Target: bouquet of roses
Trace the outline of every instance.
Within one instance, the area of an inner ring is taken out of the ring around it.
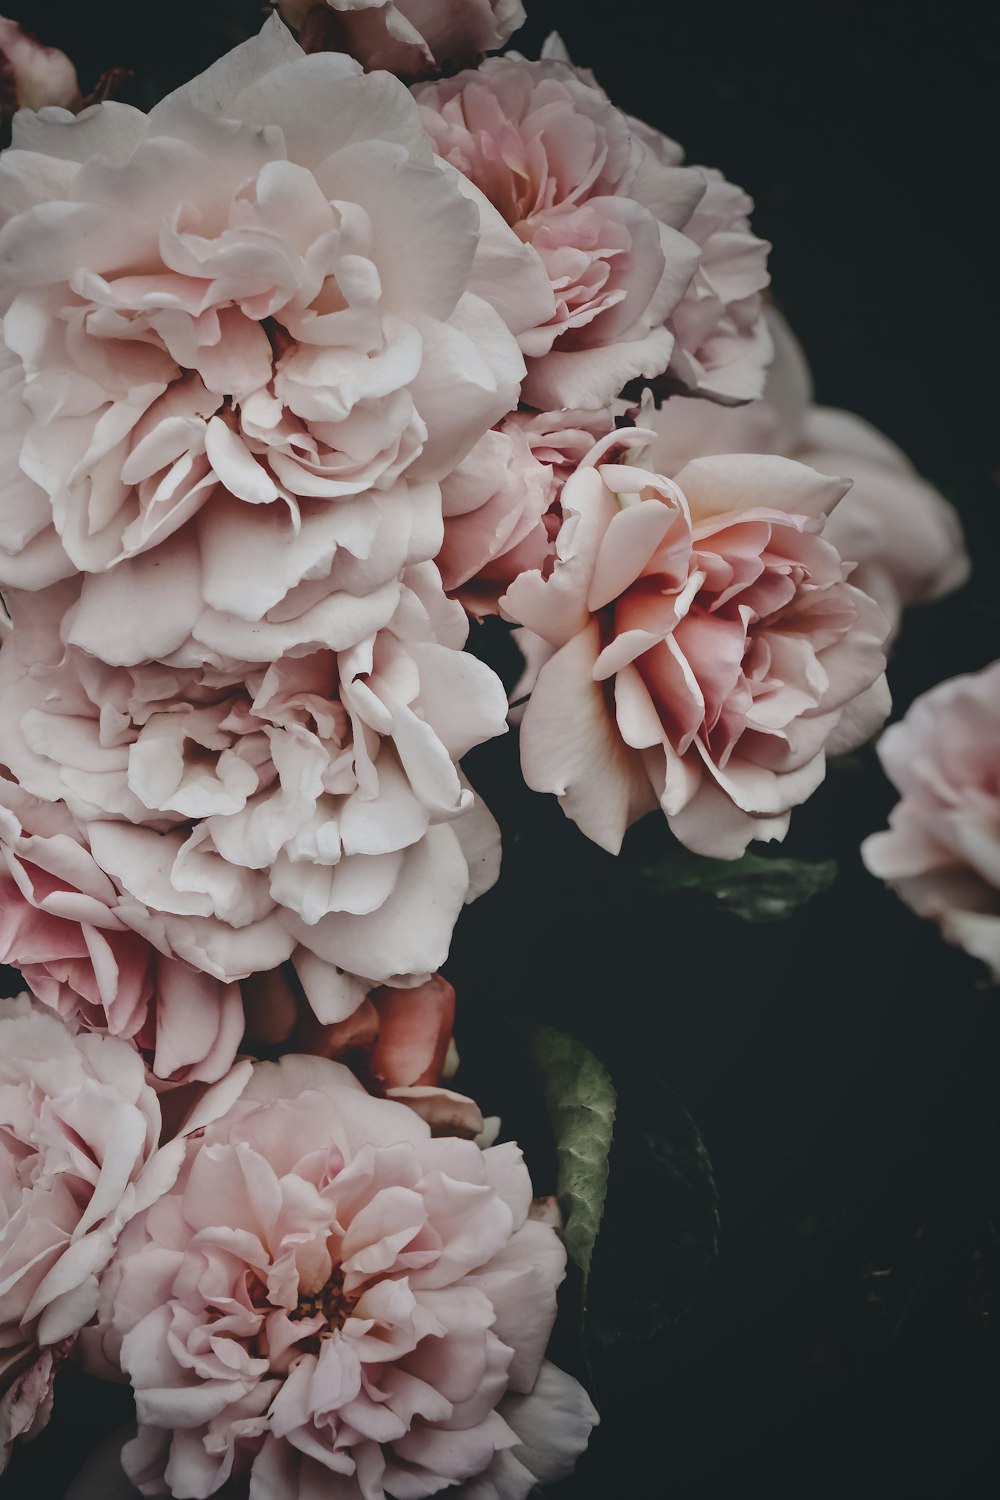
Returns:
[[[25,992],[0,1003],[0,1435],[5,1453],[40,1435],[72,1369],[131,1389],[135,1414],[89,1462],[73,1494],[109,1494],[123,1476],[142,1494],[263,1500],[518,1499],[571,1471],[597,1420],[586,1352],[566,1333],[568,1373],[545,1357],[569,1255],[574,1301],[584,1303],[607,1190],[616,1091],[601,1064],[538,1006],[523,1044],[551,1116],[553,1196],[539,1196],[506,1126],[517,1097],[493,1098],[499,1119],[453,1088],[455,1011],[475,1027],[476,988],[443,978],[456,924],[501,875],[501,832],[462,761],[495,736],[517,741],[503,774],[555,799],[584,839],[617,856],[632,824],[654,825],[659,886],[699,885],[771,916],[818,889],[817,869],[746,853],[751,840],[780,840],[834,757],[869,740],[888,716],[884,652],[904,608],[957,587],[968,568],[955,515],[892,445],[854,416],[814,407],[805,359],[768,295],[767,244],[752,232],[747,194],[617,107],[553,36],[536,59],[501,50],[524,18],[518,0],[288,0],[255,33],[145,112],[111,98],[83,100],[68,60],[0,21],[11,143],[0,159],[0,586],[7,613],[0,663],[0,954]],[[997,789],[973,754],[955,795],[905,737],[935,736],[931,710],[885,739],[886,764],[907,793],[895,830],[868,845],[870,865],[1000,969],[997,845],[977,841],[976,817]],[[950,691],[972,728],[986,714],[998,739],[996,673]],[[622,880],[642,874],[626,841]]]

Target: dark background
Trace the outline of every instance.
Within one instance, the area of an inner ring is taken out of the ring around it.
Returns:
[[[478,751],[468,770],[505,828],[502,883],[460,923],[449,972],[459,989],[463,1082],[526,1145],[539,1188],[551,1187],[551,1152],[537,1095],[517,1052],[517,1024],[540,1017],[581,1037],[631,1089],[637,1056],[676,1091],[697,1123],[712,1159],[721,1205],[720,1253],[692,1312],[653,1339],[613,1355],[597,1369],[603,1423],[563,1497],[669,1494],[679,1500],[980,1496],[997,1492],[1000,1400],[1000,1001],[975,962],[947,947],[864,872],[856,851],[863,836],[883,824],[894,797],[869,750],[837,770],[794,822],[785,853],[840,860],[838,881],[785,925],[749,926],[695,894],[653,895],[632,874],[661,845],[662,829],[640,825],[617,862],[588,845],[551,802],[517,790],[511,742]],[[756,197],[755,229],[773,241],[774,292],[809,353],[819,401],[860,412],[900,444],[961,511],[974,564],[973,582],[953,598],[908,616],[889,671],[898,713],[931,684],[1000,656],[997,570],[1000,566],[995,99],[1000,32],[986,5],[822,0],[733,5],[529,2],[528,56],[553,25],[621,106],[681,140],[691,160],[717,166]],[[109,66],[135,70],[120,95],[141,102],[193,73],[252,28],[253,7],[230,0],[157,4],[12,4],[5,9],[74,57],[85,89]],[[88,1435],[110,1418],[71,1377],[51,1432],[13,1466],[9,1494],[56,1495]],[[607,1215],[621,1287],[657,1276],[647,1233],[664,1203],[617,1164]],[[573,1361],[569,1311],[558,1352]],[[503,661],[502,643],[491,634],[479,648]]]

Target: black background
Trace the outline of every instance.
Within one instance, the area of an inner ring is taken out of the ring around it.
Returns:
[[[639,1057],[684,1099],[712,1156],[721,1202],[720,1256],[692,1312],[668,1331],[609,1360],[598,1374],[603,1423],[565,1495],[711,1497],[975,1496],[996,1493],[1000,1399],[1000,995],[984,986],[980,966],[941,941],[864,872],[856,851],[863,835],[882,825],[894,798],[869,750],[838,770],[793,821],[787,852],[841,861],[837,883],[784,926],[750,927],[691,893],[669,898],[638,889],[628,872],[658,846],[662,831],[641,824],[616,863],[586,843],[549,802],[515,789],[513,743],[477,751],[468,769],[505,828],[505,874],[460,924],[449,972],[459,989],[463,1083],[525,1143],[541,1189],[552,1161],[537,1098],[517,1056],[516,1021],[542,1017],[583,1038],[621,1082]],[[716,165],[755,196],[755,229],[773,241],[774,291],[810,356],[819,401],[860,412],[900,444],[961,511],[974,563],[973,582],[950,600],[909,614],[889,672],[898,712],[932,683],[1000,656],[1000,527],[995,108],[999,30],[986,5],[822,0],[738,5],[549,2],[535,5],[520,44],[530,56],[553,25],[620,105],[682,141],[690,160]],[[16,5],[6,9],[74,57],[86,89],[111,65],[135,70],[122,95],[140,102],[191,74],[253,27],[254,10],[233,0],[164,4]],[[49,1435],[18,1457],[6,1485],[10,1494],[57,1495],[84,1444],[112,1415],[71,1375]],[[637,1224],[625,1247],[635,1280],[656,1275],[635,1209],[643,1184],[614,1188],[608,1222]]]

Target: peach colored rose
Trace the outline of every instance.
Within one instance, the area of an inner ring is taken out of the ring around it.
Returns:
[[[436,560],[445,586],[475,616],[496,612],[499,596],[521,571],[542,566],[560,521],[559,496],[565,479],[598,439],[614,427],[610,409],[535,413],[520,411],[511,414],[479,441],[467,458],[442,483],[444,542]]]
[[[1000,661],[979,672],[946,680],[918,698],[900,721],[889,728],[877,744],[884,770],[902,796],[889,817],[890,829],[871,835],[861,847],[867,869],[890,884],[913,910],[938,922],[945,937],[983,961],[1000,980]]]
[[[625,430],[600,443],[562,489],[563,522],[551,571],[522,573],[500,602],[505,615],[520,623],[537,675],[521,724],[521,760],[528,786],[558,794],[564,810],[596,843],[617,852],[627,826],[659,805],[678,840],[697,852],[721,858],[738,857],[752,838],[782,838],[791,808],[805,800],[824,778],[826,756],[858,744],[878,726],[888,709],[881,645],[887,625],[877,605],[849,584],[840,554],[821,536],[825,518],[847,486],[786,459],[748,455],[694,459],[671,480],[613,458],[653,436]]]
[[[642,418],[656,433],[649,464],[669,477],[690,459],[711,454],[745,452],[780,453],[824,472],[842,474],[854,483],[829,518],[824,533],[846,560],[856,564],[851,581],[879,603],[896,635],[904,607],[932,601],[962,585],[970,568],[957,513],[930,484],[920,478],[901,451],[873,427],[853,414],[813,404],[811,379],[803,354],[783,319],[771,308],[768,319],[776,351],[762,401],[729,410],[698,400],[674,396]]]
[[[187,642],[249,660],[267,659],[316,636],[355,644],[396,608],[395,582],[402,565],[434,557],[442,539],[438,482],[516,402],[524,367],[515,337],[552,307],[552,292],[536,257],[450,168],[435,163],[409,92],[387,73],[367,75],[343,55],[306,56],[274,16],[261,31],[145,115],[123,104],[103,103],[79,115],[22,115],[15,125],[15,148],[0,160],[4,207],[0,241],[0,390],[0,582],[30,590],[82,572],[77,642],[117,663],[164,658]]]
[[[82,101],[75,68],[69,58],[57,48],[44,45],[13,20],[0,16],[0,117],[10,117],[20,108],[37,110],[47,106],[58,106],[72,111],[82,106]]]
[[[443,81],[415,87],[424,123],[438,154],[474,183],[544,264],[556,298],[555,310],[519,336],[529,366],[522,399],[538,408],[601,407],[615,398],[630,379],[661,375],[667,368],[675,341],[666,323],[692,281],[699,260],[698,246],[681,232],[707,188],[699,171],[664,162],[635,135],[628,121],[596,86],[563,61],[506,56]]]
[[[77,1032],[27,995],[0,1004],[0,1470],[16,1437],[32,1438],[46,1424],[51,1410],[55,1370],[97,1308],[99,1282],[122,1228],[171,1186],[181,1165],[185,1137],[225,1111],[247,1081],[248,1063],[199,1096],[177,1136],[161,1147],[161,1113],[157,1095],[146,1080],[141,1058],[119,1039]]]
[[[139,1432],[123,1451],[125,1470],[143,1492],[211,1496],[233,1481],[273,1500],[302,1500],[318,1494],[369,1500],[448,1491],[460,1500],[524,1500],[537,1481],[568,1473],[597,1416],[577,1382],[543,1361],[566,1255],[552,1227],[529,1218],[531,1187],[519,1150],[511,1144],[482,1151],[469,1141],[430,1138],[428,1127],[405,1107],[368,1096],[348,1070],[329,1060],[288,1055],[275,1064],[258,1064],[243,1098],[190,1148],[175,1187],[131,1226],[103,1283],[98,1320],[85,1346],[92,1370],[126,1373],[135,1393]]]
[[[444,67],[472,65],[486,52],[498,50],[526,20],[521,0],[330,0],[314,5],[311,0],[281,0],[279,7],[283,19],[300,30],[300,41],[306,52],[327,49],[351,53],[367,70],[384,69],[406,79],[430,78]]]
[[[27,793],[68,808],[88,856],[114,888],[118,916],[159,950],[226,984],[291,960],[320,1021],[333,1022],[349,1016],[374,984],[418,984],[445,960],[458,910],[495,880],[500,852],[497,827],[462,778],[458,763],[472,746],[505,730],[506,697],[492,670],[461,649],[469,624],[460,606],[446,599],[432,563],[407,569],[397,610],[386,626],[346,650],[317,649],[258,665],[221,658],[212,667],[153,663],[114,668],[59,639],[67,617],[63,594],[79,587],[77,581],[14,598],[15,627],[0,656],[0,757]]]
[[[148,1055],[153,1071],[162,1078],[216,1080],[231,1067],[243,1034],[244,1023],[238,988],[162,954],[130,928],[122,913],[129,903],[97,865],[64,805],[34,798],[4,777],[0,777],[0,961],[17,968],[37,998],[68,1022],[131,1041]]]

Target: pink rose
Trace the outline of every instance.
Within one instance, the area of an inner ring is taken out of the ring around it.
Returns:
[[[424,123],[437,152],[475,185],[544,263],[555,297],[555,309],[519,337],[529,365],[522,398],[537,408],[600,407],[614,399],[629,380],[663,374],[670,360],[675,340],[666,323],[692,281],[699,259],[696,243],[681,233],[707,188],[699,171],[664,162],[632,132],[629,122],[601,91],[565,62],[507,57],[488,60],[476,70],[414,88]]]
[[[527,628],[522,637],[537,674],[520,733],[522,766],[529,787],[558,794],[564,810],[592,840],[615,852],[629,824],[659,805],[678,840],[697,852],[720,858],[737,858],[751,838],[783,838],[791,809],[813,793],[825,775],[825,756],[857,745],[877,727],[888,709],[881,645],[887,625],[876,604],[849,584],[841,556],[821,534],[826,516],[847,486],[788,460],[750,455],[694,460],[671,479],[614,460],[624,447],[639,445],[652,434],[621,432],[599,444],[562,489],[563,522],[551,571],[523,573],[500,602],[504,613]]]
[[[854,483],[829,518],[823,534],[855,568],[851,581],[878,602],[891,624],[891,638],[897,633],[904,607],[934,600],[962,585],[970,568],[957,513],[934,488],[919,477],[900,450],[861,418],[849,413],[813,405],[810,375],[803,354],[783,319],[771,308],[768,319],[776,350],[763,400],[730,410],[698,400],[672,396],[657,411],[644,414],[643,421],[657,432],[649,464],[670,477],[692,458],[713,454],[745,452],[780,453],[824,472],[842,474]]]
[[[223,1082],[202,1093],[173,1139],[160,1147],[161,1117],[158,1097],[145,1078],[143,1063],[131,1047],[115,1038],[77,1032],[24,994],[13,1000],[0,1000],[0,1400],[0,1470],[5,1465],[14,1437],[32,1438],[46,1423],[52,1408],[54,1372],[97,1307],[99,1281],[124,1226],[170,1187],[181,1165],[185,1137],[227,1109],[247,1081],[249,1064],[234,1069]]]
[[[521,571],[542,566],[560,521],[559,498],[564,481],[597,440],[615,426],[610,409],[537,413],[514,411],[479,441],[464,461],[442,483],[444,540],[436,561],[446,588],[475,616],[496,612],[498,598]]]
[[[0,656],[0,757],[27,793],[67,807],[89,856],[113,888],[120,917],[159,950],[226,984],[292,960],[310,1002],[324,1023],[345,1019],[374,984],[419,984],[445,960],[459,910],[495,880],[500,849],[497,828],[461,776],[458,763],[472,746],[505,730],[506,696],[494,672],[461,649],[469,627],[463,610],[445,597],[432,563],[406,570],[397,609],[386,625],[345,650],[318,649],[257,665],[219,657],[211,667],[153,663],[114,668],[59,639],[69,632],[64,596],[77,582],[14,597],[15,627]]]
[[[75,68],[69,58],[57,48],[43,45],[13,20],[0,16],[0,117],[9,117],[19,109],[38,110],[46,106],[56,106],[71,110],[81,107],[82,101]]]
[[[512,1144],[481,1151],[469,1141],[431,1138],[427,1126],[407,1108],[368,1096],[349,1071],[331,1060],[293,1056],[257,1067],[242,1100],[192,1144],[174,1188],[131,1226],[103,1283],[98,1322],[86,1341],[92,1369],[125,1372],[135,1392],[139,1432],[123,1451],[124,1467],[142,1492],[210,1496],[232,1481],[274,1500],[335,1493],[344,1500],[450,1492],[460,1500],[524,1500],[536,1482],[568,1473],[597,1417],[578,1383],[543,1361],[566,1257],[553,1228],[528,1217],[532,1190],[519,1150]]]
[[[0,777],[0,961],[17,968],[37,998],[71,1024],[101,1031],[132,1042],[149,1056],[153,1071],[162,1078],[216,1080],[230,1068],[243,1035],[244,1020],[238,987],[198,971],[182,961],[163,956],[145,938],[132,931],[125,917],[128,902],[97,864],[64,805],[31,797],[14,783]]]
[[[902,720],[888,728],[877,745],[883,768],[902,796],[890,815],[890,829],[870,835],[861,848],[867,869],[890,884],[913,911],[937,921],[945,938],[982,960],[1000,982],[1000,786],[996,772],[1000,759],[1000,661],[976,673],[959,676],[937,685],[914,702]]]
[[[553,295],[537,259],[451,169],[435,163],[414,104],[402,83],[334,54],[306,56],[273,16],[260,33],[145,114],[119,103],[102,103],[78,117],[23,115],[2,162],[0,405],[0,581],[9,588],[34,589],[82,572],[77,641],[119,663],[164,658],[187,643],[247,660],[269,659],[322,633],[354,645],[396,608],[395,581],[404,564],[433,558],[442,540],[438,482],[515,403],[525,367],[514,336],[549,310]]]
[[[472,65],[485,53],[500,49],[526,20],[521,0],[330,0],[314,5],[311,0],[281,0],[279,10],[288,24],[301,29],[301,44],[306,51],[329,50],[349,52],[368,70],[384,69],[408,79],[429,78],[446,66]]]

